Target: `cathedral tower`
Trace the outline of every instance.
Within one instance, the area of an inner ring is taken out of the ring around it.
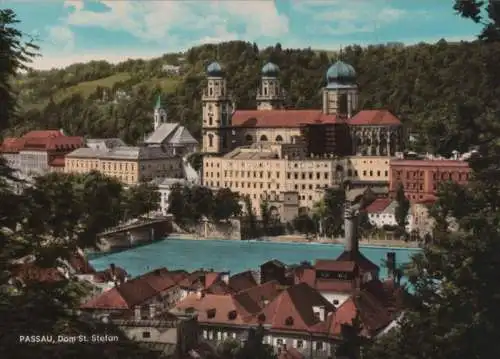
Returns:
[[[230,97],[227,92],[227,85],[220,63],[214,62],[207,67],[207,85],[203,92],[202,99],[203,114],[202,117],[202,153],[220,154],[229,151],[231,146],[229,133],[231,124],[231,118],[233,110]]]
[[[280,81],[278,77],[279,71],[279,67],[273,63],[269,62],[262,68],[261,74],[262,72],[261,86],[258,92],[256,97],[257,107],[258,110],[268,110],[279,109],[283,108],[284,102],[284,95],[280,85]]]
[[[329,68],[326,75],[327,81],[327,85],[323,90],[323,112],[326,114],[336,115],[343,118],[351,118],[356,112],[358,105],[358,87],[356,83],[356,72],[352,66],[341,61],[338,61]]]
[[[163,105],[161,97],[161,95],[158,95],[156,103],[154,110],[153,120],[153,127],[154,131],[156,131],[158,127],[167,122],[167,114],[166,110]]]

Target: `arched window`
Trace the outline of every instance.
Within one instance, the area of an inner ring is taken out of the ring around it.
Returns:
[[[212,147],[213,145],[213,136],[214,138],[213,134],[210,134],[208,135],[209,147]]]
[[[282,142],[283,140],[282,136],[280,135],[276,136],[276,137],[275,141],[278,142]]]
[[[268,139],[266,135],[262,135],[260,138],[260,141],[263,142],[268,141]]]
[[[211,114],[209,117],[209,124],[210,126],[213,125],[213,117]]]
[[[253,141],[253,139],[251,135],[246,135],[245,137],[245,141],[247,144],[251,144]]]

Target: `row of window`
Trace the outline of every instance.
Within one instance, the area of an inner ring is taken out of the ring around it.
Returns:
[[[448,172],[444,172],[438,171],[440,172],[432,172],[432,179],[435,181],[441,180],[445,181],[449,180],[464,181],[469,181],[469,173]],[[413,179],[422,179],[423,181],[424,175],[424,171],[406,171],[406,180]],[[395,171],[395,177],[397,180],[401,180],[403,171]]]

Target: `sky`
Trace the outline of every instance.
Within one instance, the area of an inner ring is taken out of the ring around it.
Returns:
[[[396,42],[411,44],[421,42],[435,42],[443,38],[449,41],[473,40],[480,30],[479,26],[454,14],[452,0],[241,0],[160,0],[137,0],[133,1],[117,0],[0,0],[0,8],[12,8],[21,22],[18,27],[26,34],[35,38],[42,56],[34,60],[33,67],[43,69],[66,66],[72,63],[103,59],[114,63],[131,58],[145,58],[158,57],[165,53],[182,51],[196,45],[236,40],[255,42],[261,47],[281,43],[284,48],[307,48],[329,50],[337,50],[344,46],[352,44],[362,45]]]

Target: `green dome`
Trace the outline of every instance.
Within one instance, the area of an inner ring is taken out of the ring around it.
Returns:
[[[279,67],[275,64],[271,62],[267,62],[263,67],[261,71],[263,76],[276,76],[279,72]]]
[[[356,72],[354,68],[350,65],[344,62],[339,60],[331,66],[328,70],[326,74],[328,84],[329,83],[340,82],[340,83],[351,82],[355,80],[356,76]]]
[[[210,76],[222,76],[222,72],[223,73],[221,65],[217,62],[213,62],[209,64],[207,68],[207,75]]]

